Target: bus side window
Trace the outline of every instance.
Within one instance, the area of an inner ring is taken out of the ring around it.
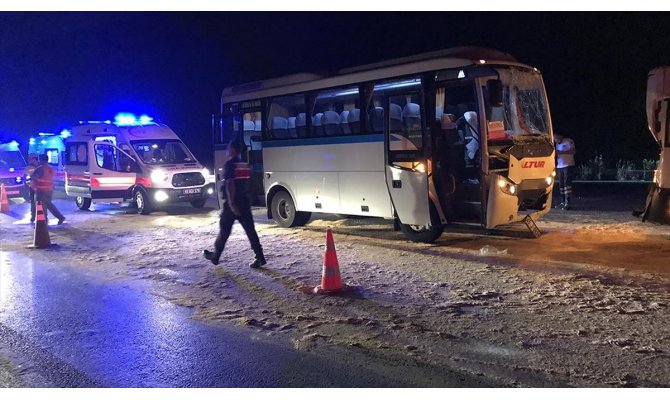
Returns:
[[[305,98],[305,94],[298,94],[274,98],[270,101],[267,118],[269,139],[288,139],[302,137],[306,137]]]
[[[389,97],[389,122],[390,120],[389,132],[391,136],[389,141],[390,145],[390,150],[420,150],[423,145],[423,133],[421,123],[421,114],[420,97],[419,93],[408,93],[406,94],[396,95]]]
[[[360,133],[360,101],[359,90],[357,86],[350,86],[341,88],[325,90],[317,93],[312,113],[312,136],[335,136],[348,135]]]

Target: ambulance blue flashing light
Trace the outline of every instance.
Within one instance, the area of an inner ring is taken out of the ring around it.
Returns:
[[[12,142],[7,143],[7,146],[11,151],[15,151],[19,149],[19,145],[17,141],[15,140],[10,141]]]
[[[29,140],[29,144],[32,145],[36,144],[35,143],[35,139],[34,138],[30,138]]]
[[[71,137],[71,131],[67,130],[68,129],[63,129],[60,133],[60,137],[64,139]]]
[[[137,126],[149,124],[154,120],[145,114],[141,115],[138,119],[134,114],[128,113],[118,113],[115,117],[114,121],[116,125],[123,126]]]
[[[41,140],[40,144],[41,143],[42,144],[46,144],[47,143],[46,140]]]

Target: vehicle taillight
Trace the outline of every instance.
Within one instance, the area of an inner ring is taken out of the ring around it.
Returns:
[[[136,177],[135,185],[140,185],[146,187],[152,187],[152,183],[150,178],[142,177]]]

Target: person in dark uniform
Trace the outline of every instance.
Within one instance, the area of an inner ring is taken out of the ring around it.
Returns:
[[[251,247],[255,254],[255,260],[248,265],[253,268],[259,268],[267,263],[254,225],[249,195],[249,181],[251,177],[251,171],[249,165],[241,160],[240,154],[244,145],[239,141],[232,141],[228,146],[228,154],[229,158],[224,167],[224,184],[222,188],[225,197],[219,223],[220,230],[215,242],[215,251],[204,250],[204,257],[211,261],[214,265],[218,265],[220,257],[231,232],[234,221],[238,220],[242,226],[250,242]]]

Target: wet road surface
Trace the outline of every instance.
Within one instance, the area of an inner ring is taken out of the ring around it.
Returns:
[[[108,280],[96,274],[47,263],[39,264],[22,255],[1,251],[0,256],[0,358],[9,359],[24,386],[85,387],[309,387],[370,387],[413,386],[412,376],[431,376],[419,365],[389,364],[389,360],[376,360],[354,350],[332,348],[318,354],[294,350],[286,340],[255,335],[247,330],[218,325],[211,325],[189,319],[190,309],[177,306],[158,296],[152,295],[150,285],[143,281]],[[486,383],[454,373],[438,379],[437,385],[486,385]]]

